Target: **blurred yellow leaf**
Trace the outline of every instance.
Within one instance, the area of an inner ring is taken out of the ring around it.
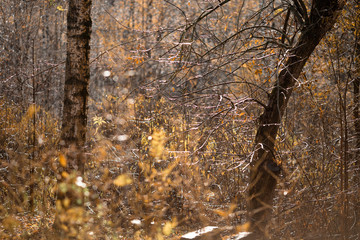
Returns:
[[[68,173],[64,171],[64,172],[61,173],[62,177],[64,178],[68,178],[69,174]]]
[[[222,217],[227,217],[228,216],[228,212],[226,211],[221,210],[217,209],[213,211],[215,212],[215,213]]]
[[[63,201],[63,204],[66,209],[70,204],[70,199],[66,197]]]
[[[233,214],[233,212],[237,206],[236,204],[231,204],[228,210],[226,211],[220,210],[218,209],[214,210],[215,213],[222,217],[228,217],[232,212]]]
[[[172,233],[172,229],[176,227],[177,225],[177,219],[175,218],[172,222],[168,221],[165,224],[163,228],[163,233],[164,235],[168,236]]]
[[[162,155],[163,154],[166,141],[166,139],[165,132],[162,130],[155,130],[152,136],[151,137],[151,144],[149,153],[150,155],[151,156],[155,158],[160,158]]]
[[[35,104],[31,104],[28,109],[27,113],[28,117],[33,117],[37,110],[38,110]]]
[[[169,236],[171,234],[172,230],[172,226],[171,222],[167,221],[169,222],[166,222],[163,228],[163,231],[164,235]]]
[[[65,9],[63,9],[63,7],[59,5],[58,7],[57,5],[57,10],[61,11],[65,11]]]
[[[282,8],[277,8],[279,9],[276,9],[274,13],[277,14],[284,11]]]
[[[62,207],[61,200],[57,200],[56,203],[56,209],[60,211],[61,209],[62,211]]]
[[[248,232],[250,229],[250,222],[247,222],[243,224],[236,227],[237,232]]]
[[[74,222],[80,222],[79,219],[80,221],[83,217],[84,213],[84,209],[81,207],[73,207],[71,208],[66,211],[67,217],[71,219]]]
[[[66,167],[67,163],[66,157],[62,154],[60,152],[59,158],[59,162],[62,167]]]
[[[114,184],[121,187],[124,186],[128,185],[132,183],[132,179],[126,174],[121,174],[123,175],[120,175],[115,179],[113,181]]]

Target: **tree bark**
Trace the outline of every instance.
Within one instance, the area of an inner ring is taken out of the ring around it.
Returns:
[[[67,19],[67,53],[65,74],[64,103],[62,122],[61,145],[67,147],[75,145],[76,147],[81,148],[84,146],[86,138],[87,112],[88,88],[90,76],[89,57],[90,50],[91,20],[91,0],[69,0]],[[82,163],[73,162],[69,162],[70,166],[69,167],[74,169],[81,168]]]
[[[274,192],[281,169],[276,160],[274,150],[278,130],[288,102],[296,82],[306,62],[320,41],[324,36],[333,26],[344,4],[344,1],[328,0],[313,0],[309,19],[304,27],[297,43],[289,52],[289,56],[282,69],[269,97],[268,103],[259,119],[259,125],[255,139],[255,155],[254,159],[251,163],[250,172],[249,199],[249,208],[250,220],[252,224],[252,231],[263,236],[266,232],[266,227],[271,217]]]
[[[77,176],[82,175],[84,169],[85,159],[83,155],[86,138],[87,113],[88,89],[90,74],[89,60],[91,27],[92,26],[91,15],[91,0],[70,0],[68,5],[67,22],[67,51],[65,75],[64,98],[64,103],[62,121],[62,128],[60,146],[61,144],[61,154],[66,157],[60,157],[60,166],[58,183],[57,212],[54,225],[56,229],[65,230],[65,235],[68,230],[74,228],[67,226],[72,220],[66,217],[68,209],[81,206],[83,202],[82,196],[77,195],[69,191],[73,188],[63,187],[70,184],[74,185],[75,180]],[[68,174],[72,174],[70,178]]]

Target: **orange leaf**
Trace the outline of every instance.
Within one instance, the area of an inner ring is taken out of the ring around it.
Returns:
[[[64,155],[60,153],[59,158],[59,162],[62,167],[66,167],[67,163],[67,161]]]

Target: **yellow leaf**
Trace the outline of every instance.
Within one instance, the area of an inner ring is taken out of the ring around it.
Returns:
[[[63,204],[66,209],[70,204],[70,199],[66,197],[63,201]]]
[[[33,117],[33,116],[36,112],[37,108],[36,110],[36,105],[35,104],[31,104],[28,109],[28,113],[27,111],[28,117]]]
[[[107,123],[101,118],[103,117],[95,117],[97,116],[93,117],[94,124],[100,126],[105,123]]]
[[[66,178],[64,179],[68,178],[69,174],[66,172],[62,172],[61,174],[63,178]]]
[[[67,163],[66,157],[62,154],[60,154],[59,157],[59,162],[62,167],[66,167]]]
[[[61,11],[65,11],[65,9],[63,9],[63,7],[59,5],[58,7],[57,5],[57,10]]]
[[[227,217],[229,215],[227,211],[223,211],[218,209],[215,209],[214,212],[220,216],[223,217]]]
[[[132,179],[126,174],[121,174],[123,175],[120,175],[115,179],[113,181],[114,184],[121,187],[124,186],[128,185],[132,183]]]
[[[175,218],[172,222],[168,221],[165,224],[163,228],[163,233],[164,235],[168,236],[172,233],[172,229],[176,227],[177,225],[177,219]]]
[[[162,130],[155,130],[152,136],[151,137],[151,144],[149,153],[152,157],[159,158],[161,157],[164,151],[166,140],[165,132]]]
[[[276,9],[274,13],[277,14],[284,11],[282,8],[277,8],[279,9]]]
[[[61,209],[62,211],[62,207],[61,200],[57,200],[56,203],[56,209],[60,211]]]
[[[237,206],[236,204],[231,204],[228,210],[227,211],[223,211],[218,209],[214,210],[214,212],[222,217],[228,217],[232,212],[233,214],[233,212]]]
[[[164,235],[169,236],[171,234],[172,230],[172,226],[171,222],[167,221],[169,222],[166,222],[163,228],[163,231]]]
[[[248,232],[250,229],[250,222],[247,222],[244,224],[236,227],[237,232]]]
[[[73,221],[79,220],[83,217],[84,213],[84,209],[81,207],[73,207],[68,210],[67,211],[66,213],[70,219],[71,217]]]

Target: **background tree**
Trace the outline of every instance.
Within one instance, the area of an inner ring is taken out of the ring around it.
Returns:
[[[256,156],[251,164],[249,192],[250,202],[249,208],[254,226],[254,231],[264,233],[266,225],[269,220],[269,216],[271,211],[272,201],[278,174],[279,176],[281,170],[275,159],[275,144],[280,123],[295,84],[307,60],[310,56],[323,37],[333,26],[345,2],[331,1],[312,1],[310,16],[307,16],[307,10],[299,8],[297,13],[304,18],[304,26],[296,44],[289,52],[289,57],[284,64],[283,68],[280,73],[276,84],[269,96],[269,101],[263,113],[260,118],[259,125],[255,138]],[[287,21],[284,28],[286,32]]]
[[[82,181],[78,175],[83,176],[85,161],[84,150],[86,138],[87,126],[88,89],[90,78],[90,46],[91,28],[92,24],[91,19],[91,0],[73,0],[68,3],[67,22],[67,53],[65,71],[64,104],[63,108],[62,125],[61,140],[60,144],[64,155],[60,155],[60,163],[63,168],[61,174],[58,186],[57,206],[58,214],[55,220],[55,227],[66,232],[70,231],[70,234],[77,234],[72,231],[71,226],[65,226],[71,223],[71,214],[69,214],[73,207],[82,206],[83,202],[83,196],[77,195],[68,188],[65,184],[70,181],[73,185],[71,178],[77,179],[75,181]],[[75,173],[75,177],[68,176]]]

